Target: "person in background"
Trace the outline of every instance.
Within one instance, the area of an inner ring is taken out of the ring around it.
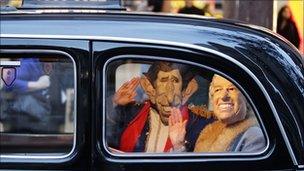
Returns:
[[[206,3],[203,9],[202,9],[205,16],[210,16],[208,17],[214,16],[212,8],[210,4],[208,3]]]
[[[45,75],[41,64],[38,59],[26,58],[20,60],[21,64],[20,68],[16,66],[16,80],[9,86],[4,86],[3,88],[7,91],[19,93],[24,93],[31,92],[48,88],[50,85],[50,79],[48,75]],[[3,70],[3,80],[8,80],[12,79],[11,77],[10,70]],[[8,81],[6,82],[10,82],[12,81]]]
[[[148,6],[152,7],[152,11],[155,12],[162,12],[163,10],[163,8],[164,0],[148,0]]]
[[[48,120],[48,115],[51,113],[48,90],[51,84],[49,76],[45,74],[43,68],[42,63],[38,59],[32,58],[23,58],[20,60],[21,66],[16,68],[6,69],[1,71],[2,86],[0,97],[1,101],[1,110],[0,121],[7,126],[4,131],[20,133],[43,132],[44,128],[47,128]],[[7,83],[9,84],[2,84]]]
[[[290,9],[289,6],[286,5],[282,7],[279,12],[277,22],[277,33],[281,35],[291,42],[295,47],[299,48],[300,40],[298,30],[295,23]]]
[[[185,3],[186,3],[185,7],[181,8],[178,12],[178,13],[189,14],[205,15],[205,12],[201,9],[198,8],[193,5],[193,0],[186,0]]]

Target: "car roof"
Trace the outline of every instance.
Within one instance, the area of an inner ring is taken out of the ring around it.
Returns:
[[[28,10],[1,12],[2,24],[1,28],[2,34],[27,34],[31,33],[40,34],[46,34],[44,29],[40,29],[38,23],[43,22],[47,28],[55,28],[47,30],[49,34],[60,35],[67,35],[71,34],[70,30],[74,28],[73,35],[99,36],[116,36],[157,39],[171,41],[182,41],[186,43],[197,44],[202,44],[203,42],[216,40],[216,37],[212,36],[208,38],[206,36],[213,33],[220,34],[226,38],[232,39],[234,34],[237,41],[240,37],[247,38],[251,36],[261,39],[276,39],[285,42],[295,50],[297,49],[282,37],[265,28],[234,20],[220,19],[195,15],[179,14],[154,13],[148,12],[135,12],[108,10],[80,9],[41,9],[39,10]],[[18,27],[13,27],[17,23],[22,24],[22,30]],[[205,35],[204,39],[197,35]],[[132,31],[137,29],[136,34]],[[83,29],[78,29],[80,25]],[[36,30],[35,33],[31,31]],[[60,23],[66,23],[63,25]]]
[[[106,37],[134,38],[138,39],[155,40],[174,42],[179,42],[198,45],[221,51],[224,48],[234,51],[243,47],[252,54],[255,54],[254,50],[259,49],[265,49],[258,58],[265,58],[269,56],[275,60],[279,61],[285,58],[285,63],[279,62],[279,65],[303,67],[303,60],[293,45],[276,34],[265,28],[231,20],[222,20],[214,18],[191,15],[180,14],[176,15],[159,13],[148,13],[121,11],[90,10],[76,9],[72,12],[68,10],[60,9],[43,9],[32,12],[19,13],[11,12],[1,15],[1,35],[26,35],[63,36],[77,37],[80,39],[88,39],[99,36]],[[252,58],[251,55],[246,57]]]
[[[286,71],[295,70],[289,74],[296,73],[299,77],[303,76],[303,71],[298,69],[303,67],[303,61],[300,55],[294,46],[265,28],[249,25],[244,23],[203,17],[192,15],[178,15],[166,14],[144,13],[120,11],[106,11],[102,10],[88,11],[79,11],[73,12],[65,11],[51,10],[42,11],[37,10],[33,13],[9,13],[1,15],[1,35],[18,35],[55,36],[63,38],[67,36],[87,40],[94,37],[106,37],[127,38],[151,40],[156,40],[172,42],[178,42],[203,46],[211,49],[225,52],[232,51],[237,51],[244,58],[250,58],[253,60],[260,59],[268,63],[272,63],[276,61],[277,67],[284,67]],[[247,55],[240,51],[246,49]],[[273,59],[268,61],[265,59]]]

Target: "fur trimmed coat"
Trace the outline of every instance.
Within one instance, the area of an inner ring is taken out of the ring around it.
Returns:
[[[231,125],[226,125],[220,121],[216,120],[212,123],[206,126],[201,132],[197,140],[195,145],[194,152],[253,152],[257,152],[263,150],[265,146],[265,138],[260,127],[258,126],[257,121],[254,117],[250,117]]]

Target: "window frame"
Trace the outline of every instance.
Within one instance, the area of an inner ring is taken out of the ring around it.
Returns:
[[[10,49],[5,48],[1,47],[0,49],[2,54],[21,54],[30,54],[34,55],[35,54],[39,54],[56,55],[64,56],[68,59],[70,59],[72,64],[73,64],[74,84],[74,98],[73,107],[74,111],[73,113],[74,121],[73,125],[74,127],[72,135],[73,135],[73,144],[71,150],[66,153],[64,153],[61,155],[54,155],[58,153],[49,153],[51,152],[43,153],[24,153],[4,154],[0,153],[0,158],[1,162],[6,163],[16,162],[19,163],[27,163],[46,162],[51,163],[69,160],[77,151],[78,146],[77,141],[77,119],[78,114],[77,107],[77,91],[78,84],[77,75],[77,67],[76,62],[73,56],[68,53],[61,50],[47,49],[39,49],[35,48],[21,49],[16,48]],[[39,59],[42,57],[38,58]]]
[[[199,63],[193,62],[190,60],[187,61],[182,59],[174,59],[167,57],[154,56],[144,55],[125,54],[121,55],[113,56],[107,59],[103,66],[102,75],[103,83],[105,83],[102,89],[103,95],[102,100],[102,112],[96,112],[97,115],[100,114],[102,115],[102,145],[98,144],[100,149],[101,147],[111,158],[107,159],[113,162],[125,162],[129,163],[138,162],[167,162],[178,161],[182,162],[203,161],[211,161],[215,160],[216,161],[222,159],[210,158],[206,159],[206,157],[219,157],[225,160],[258,160],[266,158],[268,156],[264,154],[270,150],[270,141],[269,136],[261,119],[260,115],[252,101],[246,91],[233,79],[228,75],[221,72],[213,68]],[[255,113],[255,115],[266,139],[266,145],[264,150],[259,152],[253,153],[242,153],[238,152],[228,153],[195,153],[191,152],[181,153],[153,153],[135,152],[125,154],[115,153],[110,152],[107,146],[106,141],[106,105],[106,99],[105,95],[107,84],[106,80],[107,76],[106,70],[108,65],[112,62],[118,60],[122,60],[124,59],[133,59],[138,62],[139,60],[148,61],[158,60],[163,61],[175,62],[187,65],[190,65],[206,69],[222,76],[229,80],[237,86],[244,95],[249,103],[252,107]],[[240,158],[245,156],[250,158]],[[149,161],[145,160],[146,159],[150,159]],[[140,158],[144,157],[144,159],[140,159]],[[196,157],[201,157],[200,159]]]

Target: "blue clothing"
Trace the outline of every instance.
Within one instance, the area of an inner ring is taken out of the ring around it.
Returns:
[[[204,129],[202,131],[196,143],[194,152],[260,152],[265,148],[266,142],[264,135],[256,120],[255,116],[253,115],[241,121],[228,125],[218,120],[210,124]]]
[[[253,126],[253,127],[248,128],[245,132],[237,136],[233,142],[232,142],[228,151],[239,152],[257,152],[261,151],[265,148],[266,142],[263,134],[261,128],[257,126]]]
[[[28,83],[31,81],[38,81],[40,77],[44,74],[43,68],[41,62],[36,58],[21,58],[20,61],[21,64],[20,67],[16,67],[16,78],[11,86],[4,86],[2,91],[6,93],[0,93],[1,108],[2,108],[0,119],[5,125],[9,125],[9,129],[7,132],[24,133],[28,133],[49,132],[51,126],[49,120],[50,120],[51,106],[50,101],[47,96],[48,95],[47,90],[41,90],[33,92],[28,92]],[[1,98],[5,96],[8,95],[2,102]]]
[[[28,89],[28,82],[33,81],[37,81],[43,74],[43,69],[41,64],[39,60],[34,58],[22,58],[20,61],[21,64],[20,67],[16,67],[16,79],[11,86],[7,87],[8,86],[4,86],[6,91],[11,91],[19,93],[23,93],[27,91]]]

